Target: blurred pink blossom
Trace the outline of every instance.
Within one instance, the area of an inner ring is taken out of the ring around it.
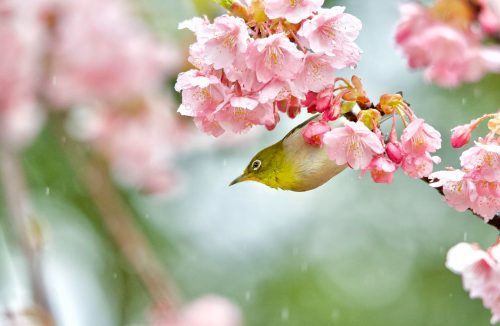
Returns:
[[[397,44],[401,47],[407,58],[410,68],[424,68],[426,79],[445,87],[454,87],[464,82],[477,81],[490,71],[497,69],[499,63],[492,61],[489,51],[494,50],[492,46],[482,45],[481,40],[482,34],[471,28],[461,29],[444,21],[440,21],[431,14],[430,8],[416,2],[409,2],[401,5],[400,10],[402,19],[397,28],[395,39]]]
[[[90,143],[94,149],[107,159],[116,178],[124,184],[137,188],[149,193],[160,193],[171,189],[175,183],[176,179],[173,164],[186,138],[185,131],[181,129],[173,114],[173,104],[166,98],[155,95],[151,95],[124,103],[104,104],[81,108],[74,111],[68,129],[76,138]]]
[[[208,296],[201,297],[191,302],[182,308],[178,315],[172,319],[168,320],[160,320],[155,322],[155,326],[242,326],[243,324],[240,309],[227,299],[213,295],[206,295]]]
[[[489,34],[496,34],[500,33],[500,0],[478,0],[480,6],[479,21],[483,30]]]
[[[37,133],[42,123],[44,114],[39,107],[37,99],[37,88],[40,76],[39,65],[42,36],[37,20],[36,10],[32,1],[9,1],[0,2],[0,43],[2,47],[0,54],[0,144],[17,147],[27,144]]]
[[[500,243],[495,244],[486,251],[481,250],[477,244],[459,243],[448,251],[446,265],[452,272],[462,275],[463,285],[466,291],[469,291],[471,298],[480,298],[486,308],[490,309],[492,313],[491,323],[496,323],[500,321]]]
[[[158,87],[177,60],[176,53],[164,43],[157,41],[133,15],[126,1],[118,0],[111,0],[103,2],[98,0],[54,0],[52,6],[56,19],[54,31],[54,39],[50,48],[50,72],[47,90],[49,97],[57,106],[64,107],[99,100],[113,100],[122,99],[126,96],[134,97]]]

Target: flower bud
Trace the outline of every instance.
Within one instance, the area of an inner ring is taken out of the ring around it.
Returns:
[[[309,144],[318,146],[322,144],[323,136],[326,132],[330,131],[331,129],[327,122],[323,120],[319,121],[311,121],[302,131],[302,135],[305,141]]]
[[[403,161],[404,157],[404,152],[403,152],[401,144],[398,142],[389,142],[386,146],[386,153],[389,159],[393,162],[397,164],[399,164]]]
[[[300,113],[301,109],[301,107],[299,99],[295,97],[291,97],[290,101],[289,102],[287,113],[290,118],[293,119]]]
[[[451,144],[453,148],[459,148],[465,145],[470,141],[471,135],[474,129],[470,124],[466,124],[468,125],[464,125],[458,126],[452,129],[451,142]]]
[[[319,112],[323,112],[329,109],[332,105],[333,97],[333,93],[331,88],[327,88],[317,94],[316,105],[316,111]]]

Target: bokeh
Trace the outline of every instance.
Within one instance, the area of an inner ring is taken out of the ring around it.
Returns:
[[[444,265],[447,250],[460,241],[474,242],[488,248],[498,233],[468,212],[460,213],[450,208],[433,188],[398,173],[391,185],[374,184],[368,176],[361,177],[354,171],[346,171],[318,189],[304,193],[273,190],[257,183],[248,182],[229,187],[229,182],[239,175],[255,152],[282,138],[293,126],[306,119],[305,113],[294,120],[285,119],[273,132],[257,127],[245,135],[228,135],[215,139],[196,130],[189,119],[176,116],[183,133],[177,140],[182,149],[174,154],[172,168],[176,174],[167,194],[146,193],[126,183],[116,182],[118,200],[126,204],[133,225],[145,238],[180,302],[187,302],[208,294],[221,295],[241,308],[245,326],[398,325],[489,325],[490,314],[478,300],[471,300],[463,289],[460,277],[451,273]],[[47,295],[57,324],[74,326],[149,325],[153,311],[150,295],[138,272],[109,232],[109,227],[84,178],[75,175],[84,172],[73,164],[80,157],[50,125],[46,125],[35,140],[20,153],[21,167],[25,174],[34,224],[26,227],[38,236]],[[396,49],[393,38],[398,16],[398,1],[354,1],[326,1],[326,5],[345,5],[346,11],[361,19],[363,26],[358,42],[363,51],[361,62],[355,70],[344,70],[339,73],[348,78],[354,73],[362,78],[366,92],[373,98],[385,93],[402,91],[414,110],[443,134],[443,143],[449,143],[449,130],[485,113],[494,112],[500,107],[500,75],[490,75],[479,82],[448,90],[424,82],[421,73],[409,71],[401,53]],[[187,47],[194,40],[190,32],[176,30],[179,22],[197,15],[214,16],[222,11],[210,1],[134,0],[133,5],[137,13],[155,34],[179,53],[180,61],[164,84],[161,93],[174,103],[167,108],[174,113],[181,98],[173,90],[176,74],[188,68]],[[4,200],[0,207],[0,313],[17,314],[31,306],[29,265],[19,244]],[[444,145],[439,154],[443,160],[441,167],[458,165],[459,150]]]

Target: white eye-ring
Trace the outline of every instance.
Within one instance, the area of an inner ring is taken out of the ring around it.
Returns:
[[[255,171],[257,170],[261,167],[261,163],[262,164],[260,160],[255,160],[256,161],[253,161],[251,166],[253,167],[251,168]]]

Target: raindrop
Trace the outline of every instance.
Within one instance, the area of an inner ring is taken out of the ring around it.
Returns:
[[[302,265],[301,263],[301,271],[303,272],[307,272],[309,268],[309,265],[307,263],[303,263]]]
[[[118,274],[117,273],[113,273],[113,278],[116,279],[118,278]]]
[[[245,294],[245,299],[247,302],[250,301],[251,297],[251,293],[250,291],[246,291]]]
[[[46,187],[45,190],[45,195],[48,196],[50,195],[50,187]]]
[[[289,312],[288,308],[283,308],[281,312],[281,319],[284,321],[288,321],[289,317]]]
[[[227,165],[227,161],[225,158],[223,161],[223,166],[226,167]]]
[[[467,101],[467,99],[466,98],[462,98],[461,103],[462,101],[462,105],[466,105]]]
[[[445,250],[444,247],[441,246],[439,249],[439,253],[442,254],[443,254]]]
[[[467,241],[467,236],[468,236],[467,232],[464,232],[463,241]]]

